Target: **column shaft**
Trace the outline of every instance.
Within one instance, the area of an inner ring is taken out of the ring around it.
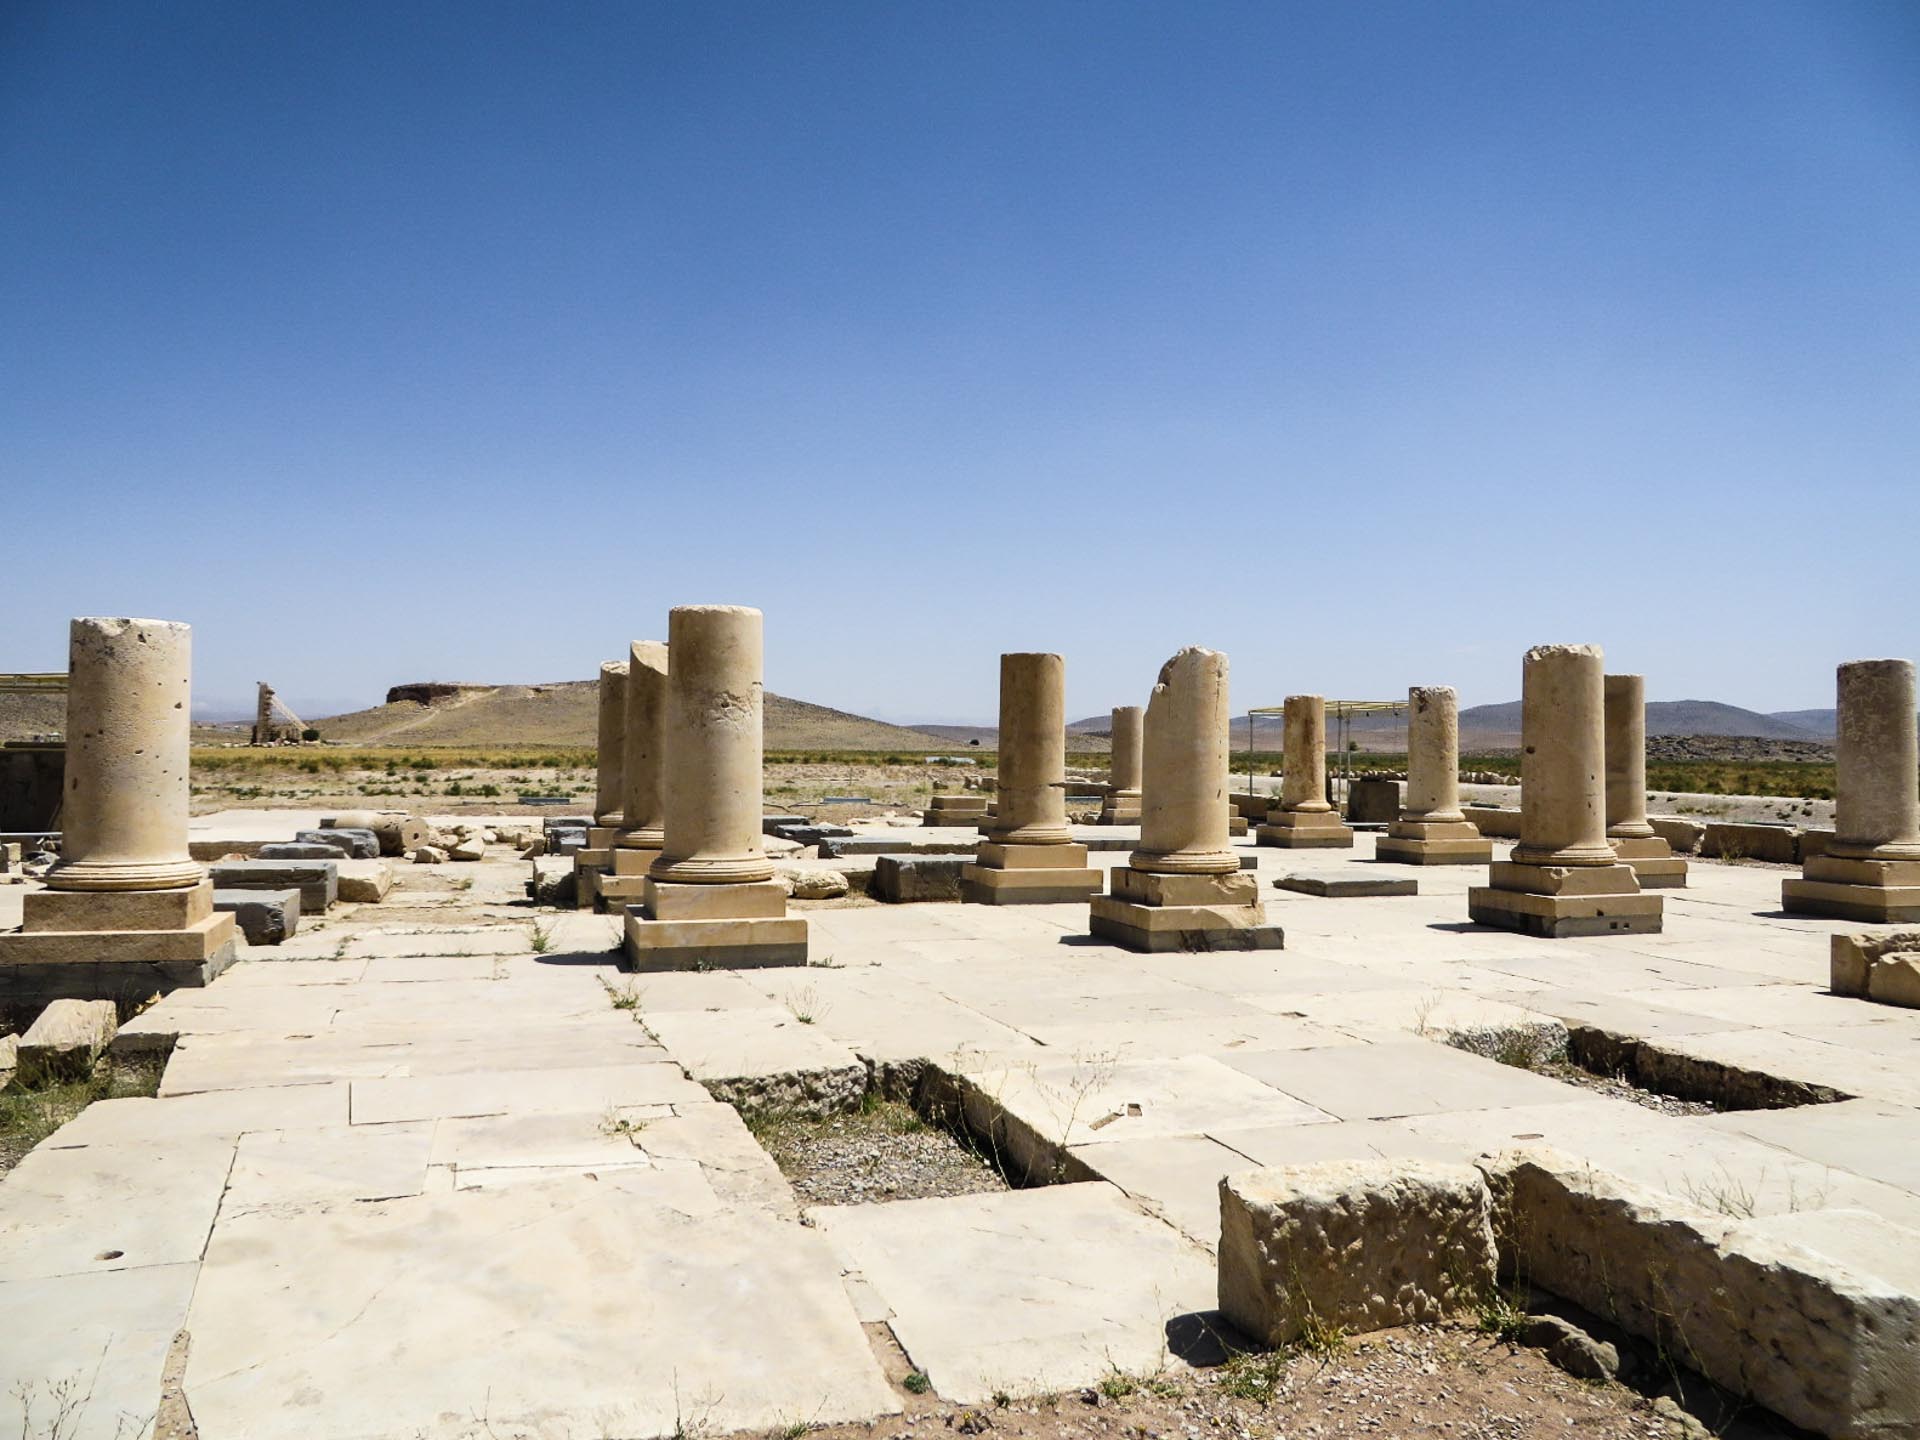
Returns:
[[[1646,748],[1644,678],[1638,675],[1605,675],[1604,683],[1605,757],[1605,803],[1606,833],[1610,838],[1650,839],[1655,833],[1646,816]]]
[[[997,809],[990,838],[1000,844],[1066,844],[1072,842],[1065,809],[1064,657],[1048,653],[1009,653],[1001,656]]]
[[[627,666],[625,661],[608,661],[601,664],[598,683],[596,800],[594,813],[595,823],[601,826],[616,826],[621,823]]]
[[[1182,649],[1163,667],[1146,708],[1143,730],[1144,772],[1141,843],[1130,859],[1131,869],[1164,874],[1222,874],[1239,872],[1239,861],[1230,845],[1226,800],[1230,737],[1230,710],[1227,656],[1198,646]]]
[[[1114,790],[1136,792],[1142,790],[1144,762],[1143,710],[1139,706],[1126,706],[1113,709],[1111,720],[1112,759],[1110,773],[1110,785]]]
[[[617,843],[623,848],[659,850],[664,842],[662,783],[668,679],[668,647],[664,642],[638,641],[631,643],[626,682],[621,806],[623,831]]]
[[[1292,695],[1284,700],[1282,810],[1309,813],[1327,813],[1334,808],[1327,799],[1325,699],[1317,695]]]
[[[1431,823],[1461,823],[1465,818],[1460,806],[1458,779],[1458,723],[1456,690],[1447,686],[1410,687],[1408,725],[1409,765],[1406,798],[1400,817],[1403,821]]]
[[[1875,659],[1844,663],[1837,668],[1836,835],[1830,853],[1857,858],[1920,859],[1920,740],[1916,735],[1914,663],[1899,659]]]
[[[1616,856],[1606,837],[1604,802],[1605,749],[1603,655],[1597,645],[1547,645],[1528,650],[1523,667],[1521,839],[1512,856],[1514,863],[1557,867],[1616,864]]]

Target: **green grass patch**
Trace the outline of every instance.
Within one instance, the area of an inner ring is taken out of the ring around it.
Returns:
[[[9,1171],[33,1148],[96,1100],[156,1096],[165,1061],[161,1056],[118,1059],[103,1056],[90,1079],[28,1090],[11,1087],[0,1093],[0,1175]]]

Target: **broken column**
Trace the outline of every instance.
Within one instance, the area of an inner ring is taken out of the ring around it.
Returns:
[[[664,844],[662,793],[669,646],[659,641],[633,641],[625,670],[621,826],[611,851],[611,868],[597,878],[597,908],[617,913],[627,905],[643,901],[647,873]]]
[[[71,623],[61,861],[46,875],[47,890],[26,894],[22,931],[0,936],[0,1000],[13,1004],[64,998],[144,999],[157,991],[206,984],[234,958],[236,929],[232,915],[214,912],[208,874],[189,854],[190,626],[146,619],[80,618]]]
[[[1409,687],[1408,726],[1408,774],[1404,805],[1376,847],[1376,859],[1419,865],[1490,863],[1493,846],[1466,817],[1459,802],[1458,765],[1458,711],[1456,690],[1445,686]]]
[[[1139,952],[1282,948],[1282,930],[1266,924],[1255,874],[1244,871],[1229,841],[1226,803],[1229,750],[1228,663],[1224,653],[1188,646],[1164,665],[1146,708],[1143,727],[1144,775],[1140,844],[1126,865],[1112,869],[1110,894],[1091,897],[1090,933]]]
[[[1111,759],[1109,785],[1100,816],[1100,824],[1135,824],[1141,821],[1143,756],[1143,712],[1141,706],[1114,707],[1111,717]]]
[[[1916,701],[1914,663],[1899,658],[1851,661],[1838,666],[1835,833],[1824,854],[1805,859],[1802,878],[1783,881],[1783,907],[1787,912],[1878,923],[1920,922],[1920,758],[1915,715]]]
[[[612,848],[620,829],[626,662],[608,661],[601,664],[597,686],[596,794],[592,824],[587,831],[587,845],[573,854],[576,903],[582,909],[595,908],[599,878],[612,868]]]
[[[1618,858],[1629,865],[1643,888],[1677,888],[1687,884],[1687,861],[1673,854],[1670,843],[1655,832],[1646,813],[1646,747],[1644,677],[1637,675],[1605,675],[1604,680],[1605,733],[1605,796],[1606,834]]]
[[[1049,903],[1084,900],[1099,890],[1100,872],[1087,866],[1087,847],[1073,843],[1065,812],[1065,754],[1064,659],[1057,654],[1017,653],[1001,655],[998,775],[995,810],[977,852],[976,863],[962,868],[962,900],[991,904]]]
[[[1521,836],[1508,861],[1492,863],[1488,886],[1469,889],[1469,915],[1473,921],[1546,938],[1660,931],[1663,911],[1661,896],[1643,894],[1631,868],[1619,861],[1606,837],[1604,784],[1605,754],[1603,658],[1600,646],[1545,645],[1527,651],[1523,667]]]
[[[746,606],[677,606],[670,614],[662,748],[673,760],[660,771],[663,844],[648,871],[642,903],[627,910],[625,951],[631,968],[639,970],[805,965],[808,929],[805,920],[787,917],[785,888],[777,881],[762,846],[763,674],[762,613]]]
[[[1269,810],[1265,823],[1257,829],[1257,844],[1287,848],[1347,848],[1353,845],[1353,834],[1327,799],[1325,704],[1319,695],[1293,695],[1284,700],[1283,759],[1282,789],[1279,803]]]

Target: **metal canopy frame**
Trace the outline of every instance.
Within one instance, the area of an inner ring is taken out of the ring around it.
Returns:
[[[1329,729],[1329,753],[1336,756],[1335,764],[1329,767],[1330,798],[1336,803],[1343,803],[1352,779],[1352,752],[1349,748],[1352,716],[1366,714],[1404,714],[1408,709],[1408,701],[1329,700],[1324,701],[1326,712],[1333,722]],[[1285,706],[1250,707],[1246,713],[1249,719],[1248,768],[1248,788],[1251,793],[1255,788],[1254,756],[1255,752],[1253,716],[1284,715]]]

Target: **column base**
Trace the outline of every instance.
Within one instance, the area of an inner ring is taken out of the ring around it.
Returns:
[[[589,847],[573,852],[573,871],[575,879],[575,908],[582,910],[595,910],[600,877],[609,871],[612,863],[612,853],[605,847]]]
[[[1352,848],[1354,833],[1340,818],[1336,811],[1314,812],[1277,810],[1270,813],[1266,823],[1257,828],[1256,845],[1286,848]]]
[[[1386,862],[1417,865],[1480,865],[1492,862],[1492,844],[1470,824],[1428,824],[1421,822],[1397,822],[1376,844],[1375,859]],[[1462,834],[1402,833],[1412,831],[1466,832]]]
[[[628,906],[642,903],[645,898],[646,876],[627,875],[611,872],[584,872],[592,875],[593,900],[588,907],[609,914],[623,913]]]
[[[237,958],[237,926],[231,912],[213,912],[180,928],[157,930],[43,930],[0,934],[0,1006],[22,1009],[63,998],[106,999],[131,1006],[174,989],[204,987]],[[29,903],[51,892],[36,892],[23,898]]]
[[[1782,909],[1790,914],[1871,923],[1920,923],[1920,886],[1878,886],[1798,878],[1782,881]]]
[[[1087,866],[1087,847],[1078,844],[1030,845],[983,842],[977,848],[976,863],[962,867],[960,885],[962,902],[1000,905],[1080,902],[1099,892],[1102,872]]]
[[[1632,868],[1642,888],[1684,888],[1687,883],[1688,867],[1685,859],[1674,855],[1667,839],[1656,836],[1645,838],[1611,838],[1610,842],[1620,860]]]
[[[806,966],[808,955],[808,924],[802,917],[658,920],[646,918],[642,907],[633,906],[625,914],[624,968],[637,972]]]
[[[1249,834],[1249,821],[1244,817],[1237,814],[1229,816],[1228,827],[1230,837],[1243,837]]]
[[[1474,922],[1542,938],[1563,938],[1617,934],[1659,933],[1663,925],[1663,901],[1660,896],[1642,894],[1631,867],[1621,864],[1584,867],[1551,867],[1501,862],[1490,865],[1490,886],[1469,888],[1468,915]]]
[[[1089,930],[1093,936],[1141,953],[1276,950],[1284,948],[1284,933],[1280,927],[1266,924],[1263,905],[1229,906],[1181,905],[1152,906],[1130,902],[1108,895],[1094,895],[1090,901]]]
[[[1142,793],[1138,789],[1119,792],[1110,792],[1104,800],[1097,823],[1101,825],[1138,825],[1142,820]]]
[[[616,845],[620,836],[623,832],[619,827],[611,825],[590,825],[587,831],[587,848],[595,850],[607,850]]]

